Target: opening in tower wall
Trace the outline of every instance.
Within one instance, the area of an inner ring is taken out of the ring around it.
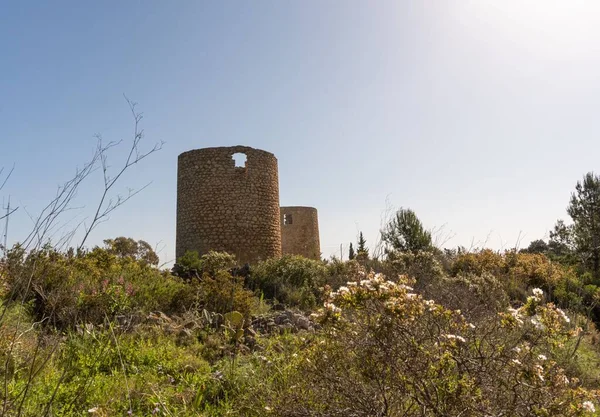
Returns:
[[[235,167],[238,168],[240,167],[245,169],[247,160],[247,155],[243,153],[235,153],[232,155],[232,159],[233,159],[235,163]]]
[[[283,217],[283,223],[284,225],[288,225],[292,224],[292,215],[290,214],[284,214]]]

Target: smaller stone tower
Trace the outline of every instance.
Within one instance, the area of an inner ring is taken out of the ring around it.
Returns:
[[[300,255],[310,259],[319,260],[321,256],[317,209],[312,207],[290,206],[280,208],[282,253],[284,254]]]

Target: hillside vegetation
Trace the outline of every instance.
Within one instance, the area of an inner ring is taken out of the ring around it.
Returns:
[[[596,288],[582,280],[573,266],[560,264],[539,253],[493,252],[389,251],[385,260],[313,261],[292,255],[259,263],[248,270],[232,268],[236,261],[226,253],[188,254],[173,268],[177,275],[161,270],[136,251],[116,248],[112,239],[104,247],[86,251],[62,253],[50,248],[27,252],[15,246],[0,265],[2,307],[0,319],[0,414],[8,416],[79,416],[83,415],[188,416],[565,416],[594,415],[600,381],[598,333],[590,319],[598,296]]]

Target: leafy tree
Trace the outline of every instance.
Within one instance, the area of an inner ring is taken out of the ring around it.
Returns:
[[[368,253],[369,251],[367,247],[366,246],[366,240],[363,235],[362,230],[359,234],[358,246],[357,251],[357,255],[359,255],[362,257],[368,257]]]
[[[570,202],[567,211],[573,221],[573,232],[574,241],[577,251],[583,259],[585,264],[590,268],[595,279],[600,278],[600,177],[589,171],[584,177],[582,182],[577,182],[575,191],[571,196]]]
[[[349,250],[349,260],[353,260],[354,259],[356,255],[354,250],[353,245],[354,244],[350,243]]]
[[[538,253],[543,254],[547,252],[548,252],[549,247],[547,243],[543,240],[542,239],[539,239],[532,241],[527,248],[521,250],[520,252],[525,253]]]
[[[413,252],[424,251],[430,251],[433,247],[431,233],[425,230],[421,222],[416,215],[411,209],[400,208],[385,228],[381,232],[382,240],[387,246],[387,251]]]
[[[573,255],[575,252],[574,236],[573,225],[566,225],[563,220],[558,220],[553,228],[550,232],[550,239],[548,245],[549,253],[554,257],[563,257],[569,255]]]
[[[151,265],[158,265],[159,260],[158,256],[149,243],[143,240],[136,241],[132,238],[120,237],[103,240],[108,252],[121,257],[130,257],[137,260],[143,261]]]

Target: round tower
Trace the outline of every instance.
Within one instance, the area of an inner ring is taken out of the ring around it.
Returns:
[[[203,254],[211,250],[228,252],[235,255],[239,263],[253,262],[281,255],[281,237],[279,207],[279,190],[277,158],[269,152],[244,146],[206,148],[188,151],[178,155],[176,250],[176,256],[180,258],[187,250],[193,250]]]
[[[284,254],[302,255],[307,258],[319,260],[321,256],[317,209],[312,207],[289,206],[280,208],[282,252]]]

